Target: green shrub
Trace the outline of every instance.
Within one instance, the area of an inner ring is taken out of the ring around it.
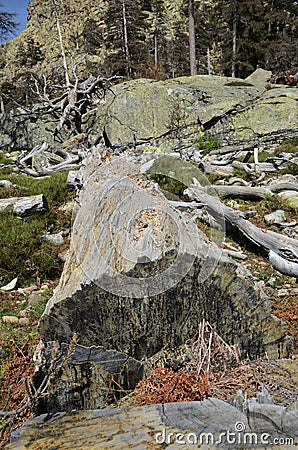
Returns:
[[[37,276],[42,281],[58,277],[63,267],[58,255],[62,248],[52,246],[47,243],[40,243],[41,235],[47,231],[47,223],[48,217],[31,216],[25,219],[20,219],[15,216],[8,210],[0,213],[0,233],[1,237],[0,250],[0,276],[1,284],[5,284],[15,277],[19,277],[19,283],[25,285],[36,280]]]
[[[203,150],[203,155],[205,156],[211,152],[213,150],[215,150],[219,148],[219,141],[214,138],[210,136],[202,135],[199,140],[197,144],[197,149],[199,150]]]

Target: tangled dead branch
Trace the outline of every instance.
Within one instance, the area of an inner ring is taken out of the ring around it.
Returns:
[[[57,124],[54,130],[54,136],[58,141],[62,142],[60,135],[61,131],[65,127],[75,135],[82,133],[82,119],[84,114],[91,109],[96,107],[103,102],[107,91],[111,91],[112,85],[119,80],[118,76],[107,78],[99,76],[95,77],[91,75],[85,80],[80,83],[76,71],[77,64],[72,63],[72,70],[74,79],[74,83],[69,83],[65,86],[60,85],[52,87],[44,74],[40,79],[32,75],[35,87],[33,91],[39,102],[28,115],[36,119],[45,115],[49,115]],[[59,94],[54,96],[55,91]]]

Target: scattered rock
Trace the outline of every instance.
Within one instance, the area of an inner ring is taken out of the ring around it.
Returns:
[[[17,324],[19,323],[19,321],[18,317],[14,316],[4,316],[3,315],[2,320],[4,323]]]
[[[23,317],[19,318],[19,324],[22,325],[28,325],[30,322],[28,318],[26,317]]]
[[[78,171],[69,171],[67,180],[67,184],[72,187],[75,188],[81,187],[82,185],[82,181],[80,178],[80,172]]]
[[[33,306],[34,306],[42,301],[44,297],[43,296],[42,294],[34,292],[33,292],[29,295],[28,300],[28,305]]]
[[[13,207],[13,213],[17,216],[23,218],[32,215],[37,214],[41,214],[49,210],[47,201],[44,195],[40,194],[41,195],[36,195],[29,197],[13,197],[5,199],[0,199],[0,211],[5,209],[11,206]]]
[[[288,198],[286,202],[287,206],[289,206],[294,209],[298,209],[298,197],[297,195],[295,196],[291,197],[293,198]]]
[[[257,85],[260,84],[264,86],[268,83],[272,76],[272,72],[270,71],[259,68],[257,69],[244,80],[250,83],[255,84]]]
[[[5,291],[11,291],[15,289],[18,279],[18,277],[15,278],[10,282],[4,286],[1,287],[0,290]]]
[[[2,187],[6,189],[11,189],[13,188],[13,184],[8,180],[0,180],[0,187]]]
[[[286,219],[285,212],[282,210],[278,210],[264,216],[264,220],[266,224],[279,224],[285,221]]]
[[[279,193],[279,195],[282,199],[286,200],[290,200],[292,198],[296,198],[297,196],[297,191],[290,190],[286,190],[284,191]]]
[[[62,235],[62,232],[55,234],[50,234],[42,235],[41,238],[41,242],[46,242],[56,246],[60,246],[60,245],[64,244],[64,239]]]

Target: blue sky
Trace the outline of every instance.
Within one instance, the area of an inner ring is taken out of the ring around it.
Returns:
[[[0,0],[0,4],[2,5],[2,10],[9,12],[15,13],[17,14],[16,19],[16,21],[20,23],[20,25],[16,32],[19,33],[24,29],[27,21],[27,7],[30,2],[29,0]]]

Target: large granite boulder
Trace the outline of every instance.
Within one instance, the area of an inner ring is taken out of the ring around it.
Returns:
[[[132,389],[146,372],[146,365],[152,368],[155,355],[163,351],[176,349],[197,333],[200,322],[205,318],[226,342],[238,345],[241,356],[278,358],[288,356],[289,344],[284,323],[271,315],[271,302],[262,292],[248,271],[226,256],[199,231],[190,215],[176,211],[155,185],[140,173],[140,165],[122,158],[100,164],[98,156],[92,155],[81,174],[83,185],[73,223],[71,247],[59,284],[40,321],[39,330],[46,349],[40,355],[40,368],[35,377],[37,387],[42,383],[46,372],[52,372],[57,347],[62,351],[60,376],[52,396],[37,408],[39,412],[104,407],[109,401],[106,393],[114,382]],[[67,348],[72,347],[74,334],[80,347],[68,353]],[[51,341],[56,341],[53,352]]]
[[[110,141],[114,143],[119,141],[131,145],[137,145],[150,142],[161,148],[169,145],[182,147],[194,145],[199,138],[201,131],[210,129],[231,113],[253,103],[255,99],[260,97],[262,91],[253,85],[240,79],[234,79],[225,77],[201,75],[194,77],[184,77],[158,82],[151,80],[137,80],[117,85],[113,89],[113,93],[108,93],[105,106],[97,110],[97,118],[94,128],[99,130],[104,127]]]
[[[185,149],[195,149],[202,132],[206,131],[217,138],[219,142],[229,144],[250,142],[252,140],[264,142],[280,142],[286,137],[290,138],[298,135],[297,126],[297,106],[298,92],[296,88],[282,87],[267,90],[270,86],[267,82],[270,78],[271,73],[260,69],[245,80],[225,77],[202,75],[194,77],[184,77],[158,82],[151,80],[136,80],[115,86],[112,93],[108,93],[105,105],[97,110],[97,116],[92,129],[98,132],[104,128],[110,143],[120,142],[131,145],[147,147],[147,144],[162,151]]]
[[[298,135],[297,124],[297,88],[271,85],[266,82],[270,79],[270,72],[259,69],[245,80],[234,78],[209,75],[200,75],[193,77],[183,77],[161,81],[142,79],[121,83],[106,91],[105,99],[85,114],[82,121],[82,131],[92,143],[104,136],[105,141],[114,145],[120,142],[126,146],[133,146],[164,151],[195,149],[202,132],[207,132],[216,137],[221,144],[244,143],[254,140],[264,142],[278,142]],[[47,142],[53,145],[62,145],[63,140],[67,139],[70,132],[66,126],[59,139],[54,140],[53,131],[59,120],[59,115],[55,124],[47,115],[42,118],[30,118],[25,111],[17,110],[0,117],[0,146],[33,146]]]

